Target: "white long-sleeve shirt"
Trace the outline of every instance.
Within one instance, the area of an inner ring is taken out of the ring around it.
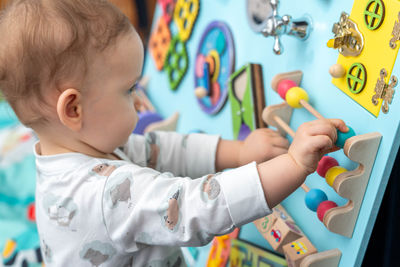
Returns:
[[[80,153],[69,153],[47,156],[40,155],[39,146],[35,147],[37,169],[36,216],[42,252],[46,266],[153,266],[186,266],[179,246],[201,246],[207,244],[214,236],[228,233],[235,228],[266,215],[271,212],[266,202],[255,163],[221,173],[215,174],[215,157],[219,137],[199,134],[182,135],[169,132],[154,132],[144,136],[132,135],[125,146],[114,152],[122,160],[112,160],[91,157]]]

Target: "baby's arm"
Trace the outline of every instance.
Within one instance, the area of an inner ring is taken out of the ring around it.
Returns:
[[[235,228],[261,217],[265,216],[271,212],[266,203],[255,162],[221,173],[207,175],[194,180],[187,177],[175,177],[170,173],[160,173],[149,168],[142,168],[133,164],[127,164],[116,168],[108,178],[104,187],[102,208],[103,220],[109,236],[117,246],[132,252],[141,248],[140,244],[167,246],[198,246],[207,244],[214,236],[229,233]]]
[[[295,190],[302,184],[307,176],[316,170],[319,161],[324,154],[331,152],[338,148],[334,145],[337,138],[336,128],[343,132],[348,132],[347,127],[342,120],[336,119],[318,120],[306,123],[300,126],[287,153],[268,161],[262,163],[257,166],[265,197],[270,208],[274,207]]]
[[[151,132],[144,135],[131,135],[128,142],[123,148],[124,153],[128,156],[131,161],[139,166],[151,168],[161,172],[170,172],[178,176],[198,177],[215,172],[215,160],[217,144],[219,141],[219,136],[215,135],[197,134],[189,134],[185,135],[174,132]]]

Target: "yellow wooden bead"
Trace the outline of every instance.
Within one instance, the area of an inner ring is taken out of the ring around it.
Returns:
[[[289,89],[286,94],[286,101],[288,105],[294,108],[301,108],[302,106],[300,103],[301,98],[302,99],[306,101],[308,101],[308,96],[307,92],[303,89],[299,87],[293,87]]]
[[[347,169],[344,168],[339,166],[334,166],[327,171],[325,175],[326,182],[331,186],[333,186],[334,181],[338,175],[342,173],[347,172]]]

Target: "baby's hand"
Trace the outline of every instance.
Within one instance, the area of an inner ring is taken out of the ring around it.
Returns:
[[[288,152],[291,157],[300,168],[302,172],[304,172],[308,175],[316,170],[318,163],[324,154],[334,151],[338,149],[335,145],[337,138],[337,133],[336,129],[338,129],[342,132],[347,132],[348,128],[342,120],[338,119],[325,119],[321,120],[317,120],[305,123],[300,126],[297,131]]]
[[[260,128],[262,129],[257,129],[251,132],[241,145],[239,156],[239,164],[244,165],[250,162],[255,161],[258,163],[264,162],[282,154],[287,153],[288,148],[289,144],[288,140],[283,137],[277,132],[271,129],[265,128]]]

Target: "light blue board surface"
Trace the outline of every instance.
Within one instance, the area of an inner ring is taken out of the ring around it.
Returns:
[[[149,97],[157,109],[165,118],[177,111],[181,114],[177,130],[183,134],[198,128],[210,134],[218,134],[227,139],[233,138],[229,100],[217,115],[210,116],[202,112],[194,95],[194,64],[197,47],[204,30],[211,21],[218,20],[226,22],[232,31],[236,49],[235,71],[248,62],[261,64],[263,68],[266,106],[283,102],[280,98],[270,87],[271,78],[278,73],[301,69],[304,74],[301,86],[308,91],[311,103],[320,113],[329,118],[341,118],[355,130],[357,134],[379,131],[383,136],[377,156],[352,238],[348,238],[329,232],[317,218],[316,213],[308,210],[304,203],[304,191],[299,189],[282,203],[319,251],[337,248],[343,253],[339,266],[360,266],[366,249],[399,145],[399,135],[398,128],[400,116],[400,96],[395,96],[387,115],[382,114],[376,119],[332,84],[328,68],[337,61],[338,51],[326,47],[326,41],[334,36],[331,30],[333,23],[337,22],[342,11],[350,12],[354,1],[338,0],[321,0],[305,1],[281,0],[279,15],[290,14],[294,19],[309,13],[313,22],[313,30],[310,36],[305,42],[286,36],[282,38],[284,53],[280,57],[272,53],[273,39],[264,37],[252,31],[247,22],[245,0],[201,0],[200,14],[191,37],[187,43],[189,58],[189,70],[176,92],[169,89],[166,72],[158,72],[151,57],[147,55],[143,74],[151,76],[148,88]],[[347,201],[339,197],[316,173],[307,178],[306,183],[311,188],[319,188],[325,191],[330,199],[343,206]],[[264,247],[267,243],[261,239],[254,226],[245,226],[239,237]],[[315,119],[305,110],[294,110],[290,126],[295,130],[301,123]],[[333,155],[344,168],[353,169],[357,166],[344,156],[341,150]],[[202,248],[197,266],[205,266],[208,248]],[[400,65],[396,62],[392,75],[400,76]],[[161,10],[157,8],[155,16],[155,22],[161,14]]]

